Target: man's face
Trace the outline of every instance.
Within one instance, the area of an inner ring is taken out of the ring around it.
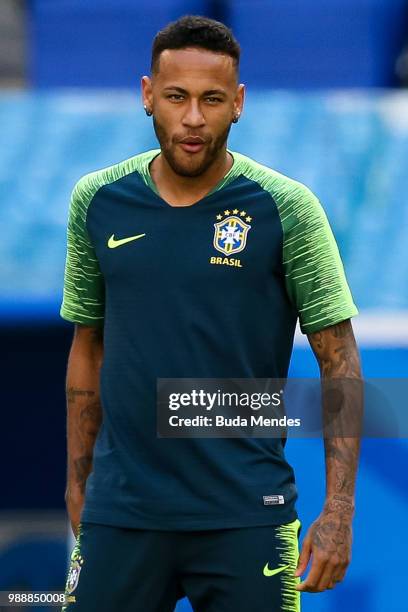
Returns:
[[[152,78],[143,77],[142,82],[144,103],[152,110],[154,127],[163,155],[174,172],[182,176],[193,177],[200,176],[213,164],[218,162],[226,143],[233,117],[241,113],[244,99],[244,86],[237,84],[236,71],[233,60],[230,56],[197,48],[178,50],[166,50],[160,55],[159,68]]]

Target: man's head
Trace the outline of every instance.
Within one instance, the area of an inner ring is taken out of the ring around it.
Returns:
[[[225,151],[226,143],[232,122],[238,119],[242,111],[244,96],[244,86],[238,84],[240,48],[231,31],[224,25],[216,21],[202,17],[186,16],[171,24],[158,33],[153,43],[151,77],[144,76],[142,80],[143,99],[146,109],[153,113],[154,128],[164,157],[173,170],[180,175],[192,177],[201,175],[213,164],[217,163]]]

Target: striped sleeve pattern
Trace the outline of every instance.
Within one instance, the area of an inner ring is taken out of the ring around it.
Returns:
[[[86,219],[89,206],[97,191],[102,187],[116,181],[133,172],[138,172],[147,183],[149,177],[148,164],[160,151],[155,149],[132,157],[109,167],[85,175],[76,185],[72,194],[69,211],[67,233],[67,251],[65,267],[63,299],[60,311],[61,317],[72,322],[90,325],[102,325],[104,320],[104,282],[97,258],[87,230]]]
[[[60,313],[61,317],[72,322],[90,325],[102,325],[104,318],[104,284],[97,258],[86,227],[86,219],[88,206],[95,192],[91,182],[87,176],[77,183],[72,193],[68,219],[67,234],[67,252],[65,266],[63,297]]]
[[[316,196],[304,185],[248,159],[245,175],[258,183],[264,189],[269,192],[278,209],[283,231],[283,264],[286,286],[290,298],[298,312],[301,330],[305,335],[314,332],[352,317],[358,314],[347,281],[337,245],[324,210]]]

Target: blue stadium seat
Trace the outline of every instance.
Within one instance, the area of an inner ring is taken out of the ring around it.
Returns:
[[[284,92],[255,92],[250,90],[242,122],[232,130],[230,146],[308,185],[321,198],[335,231],[352,289],[360,309],[408,309],[408,245],[407,240],[408,214],[403,195],[408,187],[406,164],[408,149],[405,96],[371,94],[304,94]],[[157,145],[151,125],[134,92],[106,91],[102,92],[80,92],[4,93],[0,98],[0,120],[4,142],[12,143],[0,149],[0,225],[8,228],[0,245],[0,321],[27,319],[59,319],[58,312],[61,296],[65,255],[66,223],[70,192],[81,175],[108,165]],[[376,255],[381,244],[388,245],[377,262]]]
[[[150,0],[146,1],[122,0],[58,0],[33,0],[30,18],[31,50],[29,54],[31,80],[34,85],[42,87],[62,86],[113,87],[131,86],[136,87],[139,83],[140,75],[148,73],[152,40],[156,33],[167,23],[187,13],[204,14],[207,4],[206,0]]]
[[[394,64],[406,33],[407,25],[406,21],[407,7],[405,0],[234,0],[231,4],[231,25],[243,48],[242,74],[245,82],[260,87],[295,88],[359,87],[388,86],[394,83]]]

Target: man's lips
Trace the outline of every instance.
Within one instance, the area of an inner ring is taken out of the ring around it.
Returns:
[[[178,142],[183,150],[189,153],[197,153],[201,151],[204,147],[206,143],[205,140],[200,137],[187,137]]]

